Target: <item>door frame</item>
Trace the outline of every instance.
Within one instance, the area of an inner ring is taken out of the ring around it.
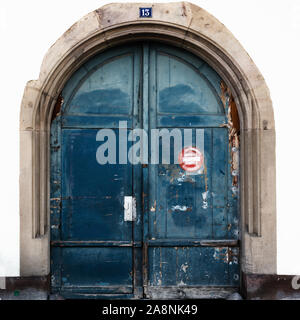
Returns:
[[[114,46],[136,41],[158,41],[182,48],[200,57],[219,73],[230,91],[238,109],[241,131],[241,142],[240,165],[241,172],[240,193],[241,269],[243,273],[270,274],[276,273],[276,180],[275,157],[275,128],[272,104],[267,86],[260,72],[246,52],[226,27],[204,10],[193,4],[185,2],[152,4],[153,18],[139,18],[139,3],[108,4],[90,13],[73,25],[49,50],[44,58],[38,80],[30,81],[26,85],[21,106],[20,124],[20,276],[41,276],[48,275],[50,270],[49,218],[50,214],[49,197],[50,159],[49,142],[50,126],[52,115],[59,112],[61,104],[59,95],[66,82],[76,69],[92,56]]]

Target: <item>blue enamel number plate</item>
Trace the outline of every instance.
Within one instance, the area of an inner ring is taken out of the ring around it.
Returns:
[[[142,18],[152,18],[152,9],[151,7],[149,8],[139,8],[139,16]]]

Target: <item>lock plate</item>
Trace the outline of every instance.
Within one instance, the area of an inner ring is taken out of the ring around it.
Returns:
[[[135,221],[136,219],[136,200],[134,197],[130,196],[125,196],[124,199],[124,221]]]

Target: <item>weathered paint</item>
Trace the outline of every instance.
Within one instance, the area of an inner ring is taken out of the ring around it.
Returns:
[[[52,291],[68,296],[85,295],[103,297],[182,297],[189,291],[192,297],[202,297],[200,287],[211,286],[222,288],[239,287],[238,182],[238,134],[234,104],[217,73],[202,60],[182,50],[156,44],[144,44],[112,49],[96,56],[82,66],[71,78],[66,85],[54,113],[51,131],[51,264]],[[143,128],[148,132],[156,128],[179,128],[182,132],[187,128],[193,128],[193,141],[195,141],[195,129],[202,128],[204,136],[204,171],[200,174],[190,175],[177,164],[139,165],[100,165],[96,162],[95,153],[99,144],[95,139],[97,130],[101,128],[110,128],[117,131],[119,121],[128,121],[128,132],[135,128]],[[124,221],[123,196],[132,196],[136,198],[136,221]],[[183,291],[178,292],[178,287],[184,287]]]
[[[229,130],[229,144],[231,156],[231,174],[233,177],[232,184],[234,188],[238,186],[239,164],[239,147],[240,123],[237,108],[230,90],[222,80],[221,85],[222,97],[221,95],[222,100],[227,116],[228,121],[227,126]],[[231,189],[235,192],[236,188]]]

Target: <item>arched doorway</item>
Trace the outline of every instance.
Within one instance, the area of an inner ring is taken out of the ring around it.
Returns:
[[[72,26],[49,50],[42,63],[39,79],[27,82],[22,102],[20,121],[20,217],[21,221],[20,240],[20,258],[21,276],[50,276],[50,203],[50,137],[51,119],[55,116],[61,105],[60,95],[67,82],[78,68],[97,54],[114,47],[139,41],[146,42],[158,41],[162,43],[184,49],[204,61],[216,71],[225,82],[224,92],[232,95],[238,111],[240,123],[240,179],[239,183],[240,207],[240,236],[241,240],[240,263],[242,274],[276,274],[276,236],[275,129],[272,104],[265,81],[253,62],[237,40],[221,23],[201,8],[186,2],[167,4],[152,4],[152,18],[139,18],[139,4],[110,4],[92,12]]]
[[[158,43],[138,43],[108,50],[90,59],[77,70],[67,82],[62,92],[60,110],[55,110],[51,128],[51,189],[50,193],[51,259],[51,276],[52,292],[67,297],[87,297],[184,298],[224,297],[239,289],[240,281],[239,258],[239,198],[238,185],[239,121],[234,104],[224,89],[225,84],[217,73],[203,60],[183,50]],[[185,151],[188,147],[198,151],[197,165],[192,163],[194,155],[189,156]],[[135,206],[128,211],[127,205]],[[178,160],[183,151],[182,159]]]

